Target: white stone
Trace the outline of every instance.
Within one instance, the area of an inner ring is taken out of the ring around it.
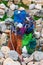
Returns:
[[[4,18],[3,17],[5,13],[6,7],[2,2],[0,5],[0,18]],[[2,15],[1,16],[1,14],[2,14]]]
[[[42,18],[41,18],[37,20],[36,19],[36,24],[41,24],[42,22]]]
[[[22,53],[27,53],[27,50],[25,45],[22,49]]]
[[[20,3],[20,0],[14,0],[14,4],[16,4]]]
[[[7,12],[8,19],[9,18],[10,18],[14,15],[14,11],[9,8]]]
[[[10,4],[10,9],[13,10],[15,9],[15,5],[13,3],[11,6]]]
[[[31,62],[28,60],[31,60],[27,57],[22,59],[24,60],[25,63]]]
[[[40,65],[43,65],[43,60],[41,60],[40,63]]]
[[[9,47],[6,46],[2,46],[1,51],[3,54],[7,54],[10,50]]]
[[[0,5],[0,18],[4,18],[3,17],[5,13],[5,10],[6,6],[2,3]],[[2,15],[1,16],[1,14],[2,14]]]
[[[4,56],[2,52],[0,50],[0,58],[3,58]]]
[[[40,43],[42,47],[43,45],[43,38],[40,38]]]
[[[2,3],[1,2],[0,7],[1,7],[5,9],[7,7]]]
[[[8,56],[12,59],[14,60],[18,60],[18,53],[14,50],[10,50],[12,51],[8,52]]]
[[[18,5],[15,5],[15,9],[18,9]]]
[[[37,4],[36,6],[35,4],[35,8],[41,10],[42,8],[41,4]]]
[[[25,5],[29,5],[31,2],[31,0],[22,0],[22,1]]]
[[[7,58],[3,63],[3,65],[19,65],[21,64],[17,61],[13,61],[11,58]]]
[[[20,23],[16,25],[18,26],[16,27],[22,28],[24,26]]]
[[[4,32],[1,36],[1,45],[6,43],[7,37],[7,36]]]
[[[35,8],[35,4],[30,4],[29,7],[29,9],[34,9]]]
[[[36,23],[36,31],[41,32],[42,28],[42,25],[41,24],[37,25]]]
[[[25,10],[25,8],[24,7],[20,7],[19,10]]]
[[[26,63],[22,62],[22,65],[26,65]]]
[[[43,28],[41,32],[41,37],[43,37]]]
[[[39,62],[37,62],[33,63],[33,62],[34,61],[30,62],[26,65],[39,65]]]
[[[3,63],[3,65],[14,65],[14,61],[10,58],[7,58]]]
[[[5,59],[4,58],[0,58],[0,65],[2,65]]]
[[[29,58],[28,60],[30,61],[33,60],[33,55],[34,57],[34,59],[37,61],[43,60],[43,52],[39,51],[35,51]]]
[[[35,31],[34,33],[36,38],[40,38],[40,32]]]

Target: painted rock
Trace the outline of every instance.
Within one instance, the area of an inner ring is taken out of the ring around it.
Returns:
[[[26,17],[26,11],[22,9],[25,9],[23,8],[21,9],[20,7],[19,10],[15,10],[14,13],[14,22],[21,23],[23,23]]]

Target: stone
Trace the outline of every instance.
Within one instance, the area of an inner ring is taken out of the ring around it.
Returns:
[[[27,53],[27,50],[25,45],[22,49],[22,53]]]
[[[31,1],[29,0],[22,0],[23,4],[27,5],[31,4]]]
[[[18,23],[16,27],[22,28],[24,26],[20,23]]]
[[[0,61],[0,65],[2,65],[5,59],[3,58],[1,58]]]
[[[11,58],[7,58],[3,63],[3,65],[19,65],[21,64],[17,61],[13,61]]]
[[[42,25],[41,24],[37,25],[36,23],[36,31],[41,32],[42,28]]]
[[[40,41],[40,45],[43,46],[43,38],[41,36]]]
[[[14,0],[14,4],[16,4],[20,3],[20,0]]]
[[[14,65],[21,65],[20,62],[16,61],[15,60]]]
[[[4,45],[6,44],[7,36],[5,33],[2,33],[1,38],[1,45],[5,44]]]
[[[25,10],[25,8],[24,7],[20,7],[19,10]]]
[[[12,2],[10,1],[8,1],[8,4],[6,5],[10,7],[11,4],[12,6]]]
[[[36,24],[41,24],[42,22],[42,18],[41,18],[37,20],[36,19]]]
[[[22,65],[26,65],[26,63],[22,62]]]
[[[40,38],[40,32],[35,31],[34,33],[36,38],[38,38],[36,39]]]
[[[9,10],[8,8],[7,15],[10,19],[13,15],[14,13],[14,11],[10,9]]]
[[[35,8],[35,4],[30,4],[29,7],[30,11],[31,10]]]
[[[33,62],[30,62],[26,65],[39,65],[39,62],[37,62],[31,61]]]
[[[8,52],[8,56],[12,59],[14,60],[18,60],[18,53],[14,50],[10,50],[12,51]]]
[[[25,53],[22,53],[22,55],[25,59],[25,57],[29,57],[29,54]]]
[[[9,47],[5,46],[2,46],[1,51],[4,55],[8,53],[10,51]]]
[[[5,21],[1,21],[0,24],[0,31],[5,31],[6,29]]]
[[[15,5],[13,4],[9,6],[11,7],[10,8],[11,10],[15,10]]]
[[[14,61],[10,58],[7,58],[3,63],[3,65],[14,65]]]
[[[29,58],[28,61],[29,61],[33,60],[34,57],[34,61],[35,60],[38,61],[43,60],[43,52],[39,51],[35,51]]]
[[[43,65],[43,60],[41,60],[40,63],[40,65]]]
[[[41,37],[43,37],[43,28],[41,32]]]
[[[24,60],[24,63],[28,63],[29,62],[29,58],[27,57],[22,59]]]
[[[35,4],[35,8],[41,10],[42,8],[41,4],[37,4],[36,6]]]
[[[0,58],[3,58],[4,56],[2,52],[0,50]]]
[[[18,5],[15,5],[15,9],[18,9]]]
[[[4,14],[5,14],[5,10],[6,6],[2,3],[0,5],[0,18],[3,18]]]

